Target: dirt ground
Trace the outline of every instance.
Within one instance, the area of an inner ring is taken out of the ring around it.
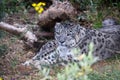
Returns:
[[[23,63],[27,60],[28,60],[34,56],[35,54],[34,50],[30,49],[27,49],[25,46],[24,42],[21,40],[19,40],[19,37],[17,37],[11,34],[7,33],[6,32],[6,36],[0,40],[0,44],[4,44],[7,45],[8,49],[7,50],[7,54],[3,55],[5,56],[0,57],[0,77],[3,77],[4,79],[5,80],[28,80],[24,77],[33,74],[37,69],[36,70],[32,70],[32,68],[31,67],[27,67],[26,69],[26,67],[21,65]],[[23,25],[30,23],[32,24],[36,24],[37,19],[35,15],[35,14],[30,13],[22,15],[20,13],[16,13],[16,14],[6,16],[4,21],[10,24],[12,24],[12,25],[17,23]],[[28,17],[31,16],[33,17]],[[31,80],[33,80],[32,78]]]

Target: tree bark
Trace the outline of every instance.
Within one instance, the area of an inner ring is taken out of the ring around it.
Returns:
[[[12,25],[2,22],[0,22],[0,29],[4,30],[15,35],[22,35],[25,40],[26,38],[28,42],[32,43],[36,41],[37,41],[37,37],[34,35],[36,34],[34,34],[30,31],[28,31],[26,27],[24,28],[18,28]]]
[[[75,17],[77,14],[77,12],[70,2],[66,1],[62,2],[60,1],[52,0],[53,4],[46,10],[41,14],[39,15],[39,19],[38,24],[39,26],[44,28],[45,29],[53,28],[56,22],[58,22],[71,19]]]

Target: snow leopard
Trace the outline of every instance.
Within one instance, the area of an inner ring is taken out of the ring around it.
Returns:
[[[102,27],[107,27],[115,25],[119,25],[119,23],[116,19],[112,18],[106,18],[108,19],[104,19],[102,22]]]
[[[82,54],[86,54],[87,55],[89,51],[88,47],[91,42],[94,44],[93,52],[93,56],[99,58],[99,60],[103,60],[104,59],[109,58],[117,54],[120,50],[120,36],[117,35],[120,35],[120,29],[117,30],[115,34],[110,34],[101,30],[91,29],[85,28],[81,26],[78,24],[70,22],[64,22],[62,23],[56,23],[55,28],[55,33],[54,31],[55,39],[56,40],[49,41],[44,45],[43,45],[38,53],[30,60],[25,62],[24,64],[32,64],[36,67],[40,69],[41,65],[47,65],[51,66],[52,65],[56,65],[67,64],[69,62],[76,61],[74,62],[79,61],[75,58],[78,56]],[[76,56],[73,51],[72,53],[73,48],[74,49],[78,49],[81,51],[79,51]]]
[[[115,36],[119,37],[120,35],[119,36],[120,32],[120,27],[119,23],[116,19],[112,18],[106,18],[108,19],[104,19],[102,22],[102,28],[98,29],[99,30],[105,33],[108,33]]]
[[[72,52],[71,49],[69,49],[65,47],[58,46],[58,42],[57,44],[56,40],[51,40],[49,41],[42,46],[40,50],[33,58],[29,60],[22,64],[25,65],[32,65],[37,68],[40,69],[41,69],[42,66],[48,66],[46,67],[54,66],[58,66],[63,65],[61,66],[65,65],[72,60],[73,60],[73,56],[71,52]]]
[[[101,30],[91,29],[85,28],[81,26],[78,24],[67,22],[69,23],[57,23],[55,27],[55,40],[57,41],[58,45],[60,45],[66,47],[70,49],[75,47],[81,49],[80,54],[85,54],[83,53],[87,54],[89,51],[88,46],[92,41],[94,45],[93,52],[93,56],[95,57],[99,57],[99,60],[101,60],[111,57],[115,55],[115,51],[120,51],[120,36],[118,36],[115,34],[110,34],[105,32],[99,31]],[[120,35],[120,30],[117,32],[116,33]]]

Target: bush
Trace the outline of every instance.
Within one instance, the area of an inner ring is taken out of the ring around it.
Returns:
[[[2,0],[2,7],[1,5],[2,9],[4,9],[5,12],[10,13],[19,12],[17,11],[22,10],[31,6],[32,0],[27,1],[23,0]]]
[[[105,66],[107,67],[103,69],[105,69],[104,72],[98,72],[92,69],[91,67],[94,62],[97,61],[98,58],[93,58],[92,53],[93,46],[94,45],[90,44],[89,49],[90,50],[88,54],[88,55],[83,54],[82,56],[83,58],[80,62],[76,63],[70,63],[66,66],[64,66],[66,67],[62,69],[58,69],[62,71],[60,71],[56,70],[59,68],[55,69],[55,73],[54,77],[53,75],[50,75],[50,70],[49,68],[45,68],[45,66],[41,72],[40,70],[40,75],[42,75],[42,79],[45,80],[119,80],[120,78],[119,73],[120,75],[120,71],[115,68],[114,69],[112,65],[110,69],[110,66]]]
[[[80,62],[76,63],[70,63],[66,66],[65,67],[61,72],[57,72],[56,74],[57,80],[90,80],[88,76],[88,73],[89,75],[92,71],[91,65],[96,61],[97,61],[97,58],[93,58],[92,52],[93,46],[93,44],[90,44],[89,49],[90,50],[88,54],[88,55],[83,54],[82,57],[81,55],[77,58],[79,59],[81,57],[83,58]],[[43,76],[43,79],[47,80],[46,79],[54,80],[54,77],[49,74],[50,73],[50,69],[44,68],[43,68],[42,72],[41,72]]]
[[[1,30],[0,31],[0,39],[4,38],[6,36],[6,32],[5,32]]]
[[[8,49],[7,45],[4,44],[0,44],[0,57],[6,54],[7,52],[7,47]]]
[[[88,76],[90,79],[91,80],[119,80],[120,78],[119,73],[120,75],[120,71],[118,70],[112,69],[114,70],[110,72],[106,72],[106,71],[103,73],[93,72],[88,75]]]
[[[4,5],[2,0],[0,0],[0,22],[5,15],[4,8],[5,10],[5,5]]]

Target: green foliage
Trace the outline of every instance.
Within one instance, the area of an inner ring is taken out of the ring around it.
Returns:
[[[0,44],[0,57],[4,55],[5,55],[6,52],[7,54],[7,47],[8,49],[7,45],[3,44]]]
[[[81,14],[82,13],[78,14],[78,18],[76,19],[81,20],[86,20],[92,22],[94,28],[100,28],[102,24],[103,23],[101,23],[104,18],[110,16],[108,17],[113,17],[113,16],[117,18],[120,18],[119,14],[120,6],[120,1],[118,0],[70,0],[76,7],[77,5],[77,9],[80,10],[85,11],[83,12],[85,13]],[[118,12],[113,12],[113,11],[117,11]]]
[[[82,56],[83,56],[82,62],[81,60],[80,62],[71,64],[71,63],[65,67],[65,68],[62,73],[58,73],[57,76],[58,80],[90,80],[88,76],[89,73],[93,71],[92,70],[91,66],[96,60],[97,62],[97,58],[93,58],[92,51],[93,53],[93,44],[91,43],[89,47],[89,51],[88,55],[83,54]]]
[[[92,73],[88,75],[90,79],[91,80],[119,80],[120,78],[119,73],[120,75],[120,71],[118,70],[113,69],[115,70],[111,72],[100,73],[96,72],[92,72]]]
[[[88,9],[92,11],[96,11],[97,8],[106,7],[115,7],[119,8],[120,7],[120,3],[119,0],[70,0],[72,3],[79,4],[80,7],[79,7],[81,10]]]
[[[76,64],[68,64],[70,65],[66,66],[62,73],[58,73],[57,75],[57,79],[60,80],[74,80],[78,77],[76,76],[79,71],[79,66]]]
[[[26,8],[29,8],[31,6],[32,0],[27,1],[23,0],[3,0],[2,3],[2,10],[3,8],[5,12],[10,13],[18,12],[19,10],[23,10],[22,11]]]
[[[0,0],[0,22],[4,16],[5,13],[4,12],[5,5],[4,7],[3,2],[4,1]]]
[[[6,54],[7,52],[7,50],[8,48],[6,44],[0,44],[0,57]],[[6,33],[4,31],[0,30],[0,40],[6,36]]]
[[[1,40],[4,36],[5,38],[6,33],[4,31],[0,30],[0,38]]]
[[[88,76],[88,73],[89,75],[92,71],[91,65],[97,60],[97,58],[93,58],[92,52],[93,48],[93,44],[91,43],[89,47],[89,51],[90,50],[88,54],[88,55],[83,54],[82,56],[83,58],[80,62],[76,63],[70,63],[67,65],[65,67],[61,72],[57,72],[56,74],[57,80],[90,80]],[[43,76],[44,74],[43,80],[50,79],[50,80],[54,80],[54,77],[49,75],[50,70],[45,68],[44,68],[41,73],[42,73]]]
[[[98,58],[93,58],[92,51],[93,51],[93,47],[94,47],[92,43],[89,45],[89,51],[88,55],[83,54],[82,56],[83,58],[80,62],[76,63],[69,63],[69,64],[64,67],[66,68],[60,69],[63,71],[57,71],[54,76],[52,75],[50,75],[50,69],[48,68],[43,68],[42,71],[41,70],[39,74],[43,75],[42,76],[42,80],[57,80],[55,79],[60,80],[119,80],[120,78],[119,73],[120,75],[120,71],[116,69],[111,66],[105,66],[107,67],[103,69],[105,69],[104,72],[98,72],[92,69],[91,67],[94,62],[98,60]],[[56,69],[55,70],[56,72]]]
[[[98,4],[102,1],[100,0],[70,0],[72,3],[79,4],[80,11],[81,10],[87,10],[85,9],[89,10],[88,9],[92,11],[96,11],[96,9],[98,6]]]
[[[13,58],[12,60],[11,58],[11,64],[10,64],[13,69],[14,67],[15,69],[16,65],[18,65],[18,61],[17,58]]]
[[[103,17],[104,17],[102,12],[100,11],[93,13],[89,12],[85,14],[87,14],[87,18],[88,20],[93,22],[93,28],[101,28],[102,26],[102,21]]]
[[[42,80],[52,80],[52,76],[50,76],[50,69],[48,68],[43,68],[42,72],[39,73],[42,75],[42,78],[43,76]]]

